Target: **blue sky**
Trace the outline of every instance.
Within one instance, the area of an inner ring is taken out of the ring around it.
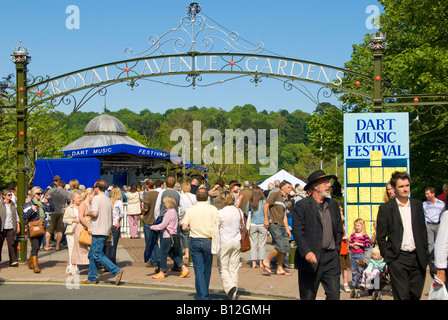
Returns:
[[[127,59],[123,50],[130,46],[136,51],[146,49],[149,35],[160,35],[177,26],[186,13],[185,8],[191,1],[181,0],[150,1],[146,0],[122,1],[113,0],[104,1],[25,0],[21,2],[0,1],[0,23],[2,34],[0,44],[0,78],[15,72],[14,65],[8,58],[21,39],[33,59],[28,68],[32,75],[53,77],[84,68]],[[276,54],[290,58],[306,60],[341,67],[350,59],[353,44],[361,43],[365,34],[375,32],[365,24],[372,12],[366,9],[373,5],[381,8],[375,0],[323,0],[311,1],[281,0],[274,1],[256,0],[238,0],[218,1],[204,0],[199,2],[209,25],[238,32],[240,37],[253,43],[262,42],[265,47],[265,54]],[[291,112],[297,109],[312,113],[316,105],[297,91],[286,91],[279,82],[266,80],[256,87],[246,79],[206,88],[179,88],[144,82],[132,90],[124,84],[112,86],[107,92],[107,108],[114,111],[125,107],[136,112],[146,109],[162,113],[171,108],[196,106],[214,107],[229,110],[236,105],[252,104],[259,110],[277,111],[283,108]],[[65,23],[70,14],[65,11],[70,4],[79,7],[79,29],[68,29]],[[104,105],[104,97],[95,96],[80,110],[101,112]],[[59,106],[57,110],[68,113],[72,109]]]

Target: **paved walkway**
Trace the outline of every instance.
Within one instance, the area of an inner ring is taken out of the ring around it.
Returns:
[[[161,280],[151,279],[155,272],[155,267],[148,268],[143,260],[144,245],[144,239],[136,239],[120,238],[117,253],[117,265],[124,270],[122,285],[132,284],[187,288],[194,289],[194,267],[189,265],[190,275],[183,279],[179,278],[180,272],[168,272],[165,279]],[[239,293],[260,296],[273,296],[282,299],[298,299],[298,274],[296,269],[287,269],[293,276],[268,275],[260,268],[253,269],[249,263],[251,253],[247,252],[241,254],[242,265],[239,271]],[[33,281],[66,282],[68,276],[65,272],[68,256],[68,249],[64,245],[60,251],[39,251],[39,257],[40,266],[42,270],[40,274],[34,274],[32,270],[28,269],[27,264],[20,264],[18,268],[8,266],[8,254],[5,244],[2,253],[3,262],[0,263],[0,281]],[[211,291],[223,293],[222,282],[216,264],[216,257],[214,260],[210,287]],[[422,299],[426,301],[432,280],[428,273]],[[100,273],[99,281],[113,281],[113,277],[109,272]],[[80,281],[87,279],[87,266],[80,266]],[[325,299],[325,295],[321,286],[316,299],[321,300]],[[341,300],[351,300],[348,293],[341,292]],[[267,243],[266,249],[269,253],[273,246]],[[168,268],[172,268],[172,261],[168,258]],[[383,300],[392,300],[391,296],[385,295]],[[360,298],[370,300],[370,296]],[[27,249],[30,250],[30,244]]]

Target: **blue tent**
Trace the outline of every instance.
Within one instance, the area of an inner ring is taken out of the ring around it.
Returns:
[[[61,159],[38,159],[35,164],[35,175],[33,179],[33,186],[40,186],[43,190],[52,183],[54,175],[59,175],[67,184],[70,180],[77,179],[82,186],[83,184],[86,188],[93,187],[96,180],[100,179],[100,173],[101,163],[99,159],[95,158],[73,159],[63,158]]]

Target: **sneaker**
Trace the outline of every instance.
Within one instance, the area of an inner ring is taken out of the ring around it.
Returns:
[[[344,284],[344,291],[348,293],[349,292],[351,291],[349,285],[348,284]]]
[[[119,285],[123,274],[123,269],[122,269],[116,274],[115,279],[115,285]]]
[[[229,291],[226,296],[226,300],[233,300],[234,298],[235,293],[237,289],[236,287],[232,287]]]
[[[87,279],[86,279],[80,283],[83,283],[81,284],[92,285],[96,285],[97,283],[98,282],[93,282]]]
[[[151,278],[155,279],[164,279],[165,277],[164,273],[162,271],[158,273]]]

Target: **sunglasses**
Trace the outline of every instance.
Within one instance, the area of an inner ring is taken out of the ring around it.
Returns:
[[[44,193],[41,192],[39,192],[35,194],[39,195],[42,195]]]
[[[12,194],[5,194],[5,196],[12,196]]]

